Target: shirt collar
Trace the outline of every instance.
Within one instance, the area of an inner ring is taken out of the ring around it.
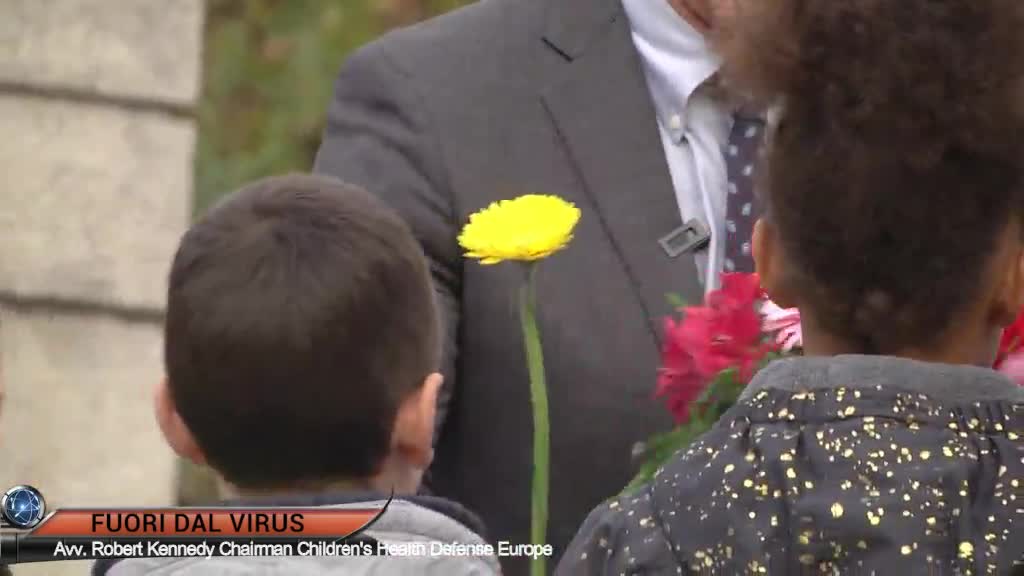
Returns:
[[[639,54],[659,121],[677,143],[684,135],[684,120],[687,105],[694,92],[719,70],[721,61],[708,44],[706,39],[673,9],[667,0],[623,0],[623,5],[630,22],[633,40]]]

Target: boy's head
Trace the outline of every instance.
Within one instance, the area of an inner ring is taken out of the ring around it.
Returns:
[[[439,386],[439,325],[427,266],[419,246],[399,217],[371,195],[356,187],[322,177],[292,175],[258,181],[232,194],[197,222],[183,237],[170,272],[165,339],[166,380],[157,395],[157,417],[171,446],[182,455],[209,464],[233,485],[250,490],[310,488],[342,482],[397,484],[396,490],[413,490],[430,459],[435,402]]]
[[[781,304],[801,307],[807,352],[888,354],[960,363],[991,364],[1002,325],[1012,320],[1024,300],[1024,111],[1021,79],[1024,75],[1024,5],[1018,0],[902,0],[897,3],[873,0],[784,0],[777,2],[743,2],[725,51],[727,75],[768,102],[782,103],[783,109],[766,158],[767,216],[758,226],[753,243],[759,271],[770,294]]]

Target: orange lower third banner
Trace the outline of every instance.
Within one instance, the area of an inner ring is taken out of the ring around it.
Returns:
[[[381,515],[383,509],[350,509],[328,508],[297,509],[279,508],[253,509],[224,509],[196,508],[192,509],[123,509],[111,510],[59,509],[30,532],[33,537],[114,537],[177,536],[200,537],[275,536],[316,537],[342,538],[352,535],[368,525]]]
[[[30,530],[0,530],[0,564],[69,560],[196,557],[233,556],[340,556],[391,555],[391,548],[363,533],[388,510],[389,501],[379,508],[183,508],[145,509],[57,509]]]

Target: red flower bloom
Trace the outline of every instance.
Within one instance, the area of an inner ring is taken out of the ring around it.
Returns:
[[[1010,355],[1020,349],[1024,343],[1024,311],[1023,311],[1014,322],[1004,330],[1000,343],[999,348],[994,366],[999,369]]]
[[[719,373],[730,368],[738,369],[741,382],[745,383],[751,376],[758,363],[771,348],[763,342],[762,320],[756,308],[762,294],[758,275],[752,274],[725,274],[722,278],[722,288],[709,294],[705,306],[687,309],[681,336],[683,340],[682,345],[693,354],[699,371],[706,380],[711,380]]]
[[[724,370],[736,367],[741,384],[747,382],[760,362],[773,345],[766,342],[762,329],[762,319],[757,309],[758,302],[763,296],[758,275],[753,274],[725,274],[722,278],[722,288],[707,295],[705,306],[684,308],[684,319],[678,323],[666,319],[662,361],[656,396],[665,397],[669,408],[678,421],[685,421],[689,415],[689,406],[700,394],[705,386]]]
[[[691,403],[698,398],[707,382],[703,375],[698,372],[694,357],[683,345],[682,331],[684,322],[677,323],[671,318],[665,318],[664,343],[662,353],[662,365],[659,371],[655,396],[664,398],[668,408],[678,424],[687,421]]]

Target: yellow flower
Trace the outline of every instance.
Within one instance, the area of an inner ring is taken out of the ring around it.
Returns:
[[[514,199],[497,202],[472,215],[458,238],[459,243],[466,251],[466,257],[479,259],[482,264],[495,264],[505,260],[532,261],[542,259],[564,248],[573,239],[573,231],[581,215],[580,210],[572,204],[556,196],[544,195],[526,195]]]

